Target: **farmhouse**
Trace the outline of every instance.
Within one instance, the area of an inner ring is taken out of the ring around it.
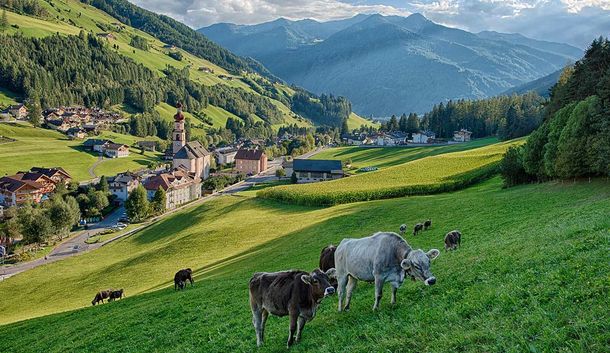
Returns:
[[[459,131],[455,131],[454,134],[453,141],[458,142],[466,142],[471,141],[471,138],[472,132],[469,131],[465,129],[460,129]]]
[[[426,144],[432,142],[436,137],[434,132],[428,131],[419,131],[421,132],[413,133],[412,136],[411,143],[418,144]]]
[[[17,174],[0,178],[0,204],[6,207],[23,205],[28,202],[39,203],[47,199],[54,191],[57,185],[62,182],[67,183],[72,179],[66,171],[60,168],[39,168],[35,167],[30,171],[17,173]]]
[[[120,158],[129,156],[129,148],[127,145],[121,144],[110,143],[105,146],[103,150],[105,155],[110,158]]]
[[[147,191],[148,198],[152,199],[157,190],[161,187],[166,193],[166,209],[172,209],[201,197],[201,184],[200,179],[192,177],[190,172],[183,168],[179,168],[167,173],[163,173],[150,177],[144,182],[144,186]]]
[[[240,172],[246,174],[258,174],[267,169],[267,157],[262,149],[239,149],[234,157],[235,161],[235,169]]]
[[[119,174],[114,177],[109,179],[109,190],[112,194],[116,196],[118,200],[122,201],[126,201],[128,197],[130,192],[134,190],[140,183],[138,176],[134,174],[128,172]]]
[[[98,152],[102,153],[106,147],[110,144],[114,143],[110,140],[96,139],[87,139],[83,144],[84,147],[94,152]]]
[[[10,115],[17,119],[24,119],[28,116],[28,111],[25,105],[23,104],[15,104],[17,105],[13,105],[9,106],[7,110]]]
[[[102,33],[97,33],[97,35],[99,38],[114,39],[115,39],[115,37],[112,33],[108,33],[104,32]]]
[[[202,66],[198,68],[198,71],[205,72],[205,73],[209,73],[213,74],[214,72],[214,70],[208,67]]]
[[[342,167],[341,161],[337,160],[324,160],[302,159],[295,159],[293,162],[293,170],[296,174],[299,183],[324,181],[342,178],[344,174]]]
[[[233,163],[235,161],[235,157],[237,153],[238,149],[231,147],[225,147],[223,148],[219,148],[214,151],[215,156],[218,164],[220,165],[224,165]]]
[[[172,165],[174,169],[183,168],[193,175],[194,179],[198,181],[209,178],[211,162],[211,155],[198,141],[186,142],[185,119],[181,109],[182,105],[178,103],[177,112],[174,117],[174,129],[172,133],[173,139],[172,145],[173,159]]]

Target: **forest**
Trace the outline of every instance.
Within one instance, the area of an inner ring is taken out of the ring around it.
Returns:
[[[143,9],[124,0],[81,0],[82,2],[93,6],[107,13],[125,24],[141,30],[168,44],[176,46],[226,69],[235,74],[239,74],[243,71],[256,72],[270,78],[274,77],[261,64],[251,59],[244,59],[219,46],[184,24],[164,15],[160,15]]]
[[[323,94],[319,97],[301,89],[298,89],[291,99],[291,106],[292,110],[315,122],[319,125],[337,127],[341,127],[348,118],[352,111],[351,103],[347,98],[340,96],[327,95]]]
[[[583,58],[563,72],[558,82],[551,90],[550,100],[544,110],[544,123],[529,136],[525,145],[508,151],[502,163],[502,172],[506,186],[510,186],[531,181],[543,181],[547,180],[610,175],[610,40],[601,37],[592,42]]]

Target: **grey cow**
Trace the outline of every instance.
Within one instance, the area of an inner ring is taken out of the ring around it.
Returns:
[[[395,305],[397,289],[402,285],[406,274],[414,280],[418,279],[423,281],[427,285],[432,285],[437,281],[430,270],[430,261],[436,258],[441,252],[435,248],[426,253],[420,249],[414,251],[402,237],[395,233],[389,232],[378,232],[371,236],[359,239],[344,239],[339,245],[335,253],[335,262],[338,285],[339,311],[349,310],[350,303],[352,294],[358,280],[375,283],[375,303],[372,310],[378,309],[382,294],[382,287],[385,282],[390,282],[392,287],[391,303]],[[343,306],[343,296],[346,292],[345,308]]]

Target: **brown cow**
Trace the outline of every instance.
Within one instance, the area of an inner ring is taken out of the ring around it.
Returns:
[[[414,226],[413,235],[415,236],[420,232],[423,230],[423,225],[422,223],[418,223]]]
[[[445,250],[454,250],[461,246],[461,234],[459,231],[455,230],[446,234],[445,239]]]
[[[190,268],[189,268],[185,269],[182,269],[178,271],[175,275],[174,280],[175,286],[175,290],[180,289],[184,289],[187,280],[190,281],[192,287],[193,286],[192,271]]]
[[[92,302],[92,306],[93,304],[94,306],[100,302],[103,303],[105,298],[106,299],[109,298],[112,291],[113,290],[105,290],[97,293]]]
[[[119,289],[121,290],[111,291],[110,293],[108,301],[111,302],[117,299],[122,299],[124,296],[124,291],[123,289]]]
[[[423,225],[424,229],[424,230],[428,230],[429,226],[430,228],[432,223],[430,219],[429,219],[425,221]]]
[[[331,244],[323,249],[322,249],[319,262],[319,267],[322,271],[326,271],[330,269],[335,267],[334,264],[335,264],[334,255],[337,247]]]
[[[271,273],[255,273],[249,283],[250,304],[253,316],[253,323],[256,333],[258,347],[264,343],[264,328],[269,313],[281,317],[290,315],[290,328],[287,346],[289,347],[296,341],[300,340],[305,323],[313,319],[317,308],[324,297],[334,294],[335,290],[330,283],[330,278],[335,277],[335,269],[332,268],[325,272],[317,269],[310,273],[298,270],[294,270]]]

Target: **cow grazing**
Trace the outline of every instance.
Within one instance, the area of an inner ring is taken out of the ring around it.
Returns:
[[[401,235],[404,236],[404,234],[405,234],[407,230],[407,226],[406,224],[402,224],[399,229]]]
[[[322,249],[319,262],[319,267],[322,271],[326,271],[330,269],[335,267],[335,261],[334,257],[336,249],[336,246],[335,246],[331,244],[323,249]]]
[[[389,282],[392,287],[391,303],[395,304],[397,290],[402,284],[407,274],[414,280],[419,279],[427,285],[435,285],[436,279],[430,271],[430,262],[440,254],[439,250],[433,249],[426,253],[420,249],[415,250],[411,248],[405,240],[396,233],[388,232],[378,232],[371,236],[359,239],[344,239],[337,248],[335,255],[335,260],[338,284],[339,310],[349,310],[352,294],[358,280],[375,283],[375,302],[372,310],[378,309],[382,294],[382,287],[385,282]],[[343,305],[343,294],[346,294],[345,308]]]
[[[185,269],[182,269],[177,272],[174,277],[175,289],[175,290],[180,289],[184,289],[187,280],[190,281],[192,287],[194,281],[192,277],[192,270],[189,268]]]
[[[424,230],[428,230],[428,228],[430,228],[432,224],[431,220],[429,219],[425,221],[423,225],[424,229]]]
[[[445,244],[445,250],[455,250],[459,247],[461,246],[461,234],[459,231],[455,230],[454,231],[448,232],[446,235],[444,240]]]
[[[99,292],[95,295],[95,296],[92,302],[92,305],[96,306],[95,305],[101,302],[102,304],[104,301],[104,299],[108,299],[109,298],[112,291],[113,290],[104,290]]]
[[[418,223],[414,225],[413,235],[415,236],[422,231],[424,226],[423,225],[422,223]]]
[[[124,291],[123,289],[119,289],[121,290],[111,291],[110,293],[108,301],[111,302],[117,299],[122,299],[124,296]]]
[[[310,273],[303,271],[295,270],[271,273],[255,273],[249,283],[250,304],[253,316],[253,323],[256,333],[258,347],[264,343],[264,334],[265,324],[269,313],[281,317],[286,316],[290,317],[289,337],[287,343],[288,347],[300,340],[305,323],[313,319],[317,308],[324,297],[334,294],[335,290],[330,283],[330,279],[335,276],[335,268],[324,271],[317,269]]]

